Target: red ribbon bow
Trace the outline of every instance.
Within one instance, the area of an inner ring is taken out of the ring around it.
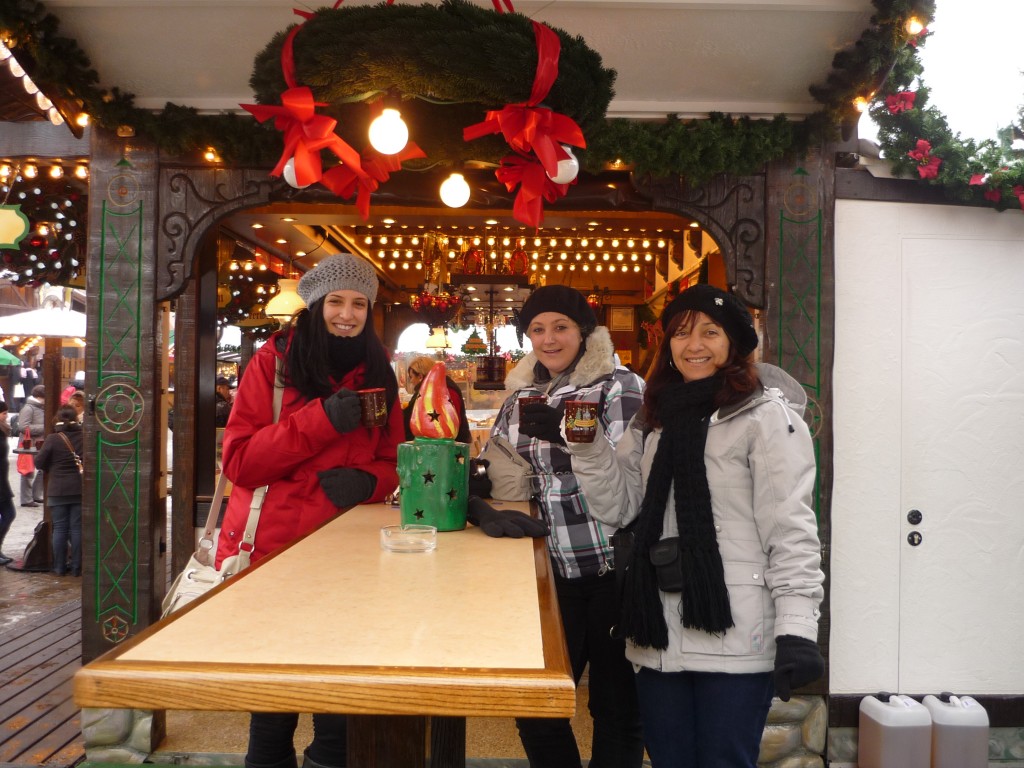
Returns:
[[[290,31],[282,47],[282,70],[288,89],[282,94],[280,106],[245,104],[240,105],[262,123],[272,118],[276,129],[284,132],[284,148],[277,164],[271,172],[271,176],[280,176],[289,159],[294,159],[296,185],[302,188],[322,179],[322,166],[320,152],[324,149],[330,150],[345,164],[351,167],[358,176],[364,176],[358,153],[333,132],[338,122],[330,117],[316,114],[316,108],[328,105],[314,101],[311,89],[298,85],[295,79],[293,45],[295,37],[302,25],[300,24]],[[296,14],[308,19],[312,14],[295,9]]]
[[[524,103],[509,104],[500,110],[488,111],[485,121],[464,128],[464,140],[469,141],[483,136],[500,132],[513,150],[525,155],[534,153],[547,173],[553,176],[557,175],[557,163],[569,156],[560,144],[585,148],[586,144],[582,131],[575,121],[546,107],[537,106],[547,95],[557,77],[560,52],[560,41],[556,33],[542,23],[532,21],[538,53],[538,64],[529,100]]]
[[[509,155],[502,159],[502,163],[495,173],[497,179],[504,184],[510,192],[519,184],[520,188],[515,198],[513,208],[513,215],[516,220],[532,227],[540,227],[543,222],[543,201],[553,202],[567,193],[569,184],[557,184],[551,180],[540,163],[532,158],[515,155]]]
[[[520,188],[514,201],[513,214],[517,220],[530,226],[540,226],[543,220],[543,200],[551,202],[567,194],[569,184],[556,184],[548,177],[557,176],[559,161],[570,157],[563,144],[584,148],[586,144],[582,131],[576,122],[567,116],[538,105],[548,94],[558,75],[560,40],[555,32],[544,24],[533,21],[538,58],[537,69],[528,102],[505,105],[504,109],[488,111],[485,121],[464,128],[464,140],[469,141],[483,136],[500,132],[516,154],[505,157],[495,175],[511,191],[519,184]]]
[[[373,150],[366,150],[361,157],[361,169],[364,173],[360,176],[348,165],[340,165],[328,170],[323,176],[322,183],[335,194],[342,198],[348,198],[357,193],[356,206],[363,220],[367,220],[369,216],[371,194],[390,178],[390,174],[400,170],[402,161],[426,157],[425,152],[413,142],[409,142],[400,153],[385,156]]]

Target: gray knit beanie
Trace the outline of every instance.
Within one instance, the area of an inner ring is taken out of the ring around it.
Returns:
[[[372,265],[363,259],[351,254],[342,253],[330,256],[324,259],[301,277],[297,289],[299,295],[308,307],[327,294],[339,290],[353,290],[365,295],[372,306],[376,298],[378,290],[378,280]]]

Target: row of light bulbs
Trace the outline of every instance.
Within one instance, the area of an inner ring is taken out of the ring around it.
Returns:
[[[573,259],[577,262],[583,262],[585,256],[581,251],[571,254],[563,250],[557,257],[562,261],[569,261]],[[586,257],[591,263],[598,260],[598,252],[591,251]],[[640,253],[634,252],[629,254],[629,260],[634,263],[640,261]],[[397,260],[402,257],[403,251],[394,250],[389,253],[393,259]],[[624,263],[627,254],[620,252],[615,255],[615,261]],[[612,261],[612,253],[605,251],[600,258],[605,262]],[[409,260],[413,259],[417,254],[411,250],[405,250],[404,257]],[[653,254],[647,251],[643,256],[643,261],[649,263],[653,261]],[[382,249],[377,251],[377,257],[382,260],[387,258],[388,252]],[[538,261],[542,258],[540,252],[534,251],[529,257],[534,261]],[[499,257],[498,251],[492,250],[488,255],[492,261],[496,261]],[[448,252],[448,258],[453,259],[458,255],[454,250]],[[512,252],[506,251],[503,255],[504,260],[512,258]],[[555,260],[555,254],[546,254],[546,260]],[[421,265],[418,261],[415,268],[420,269]]]
[[[622,243],[626,249],[633,249],[638,246],[645,250],[651,248],[652,244],[659,249],[666,248],[666,242],[663,238],[655,241],[645,238],[638,240],[631,238],[623,240],[612,238],[608,241],[611,248],[618,249]],[[454,239],[455,244],[459,246],[470,244],[475,247],[483,245],[494,248],[499,242],[496,236],[464,238],[460,236]],[[584,237],[575,240],[570,237],[561,239],[552,237],[547,240],[547,245],[553,248],[557,248],[564,243],[564,247],[573,248],[575,244],[582,248],[590,248],[590,238]],[[381,235],[376,238],[376,243],[383,246],[388,244],[403,245],[406,239],[401,235]],[[515,247],[526,248],[529,244],[529,238],[518,238],[514,242]],[[501,240],[501,246],[508,247],[513,245],[513,239],[505,235]],[[605,238],[598,237],[594,241],[594,247],[601,249],[605,247]],[[546,241],[540,237],[533,237],[532,241],[533,247],[541,247]],[[420,238],[415,235],[409,238],[409,245],[416,246],[420,245]],[[368,235],[364,239],[364,244],[373,245],[375,241],[374,236]],[[449,250],[449,258],[454,258],[455,250]]]
[[[25,163],[16,167],[8,163],[1,163],[0,168],[0,181],[5,181],[15,175],[20,174],[25,179],[31,180],[39,177],[41,169],[36,163]],[[52,179],[59,179],[64,177],[66,171],[63,165],[59,163],[53,163],[45,173]],[[88,165],[84,163],[76,163],[71,173],[77,178],[83,180],[88,179],[89,175]]]
[[[574,262],[547,262],[542,265],[535,263],[530,265],[530,270],[534,272],[541,271],[548,272],[553,269],[559,272],[567,270],[571,272],[576,271],[578,267],[582,272],[588,272],[592,269],[596,272],[601,272],[606,269],[612,273],[619,271],[626,273],[630,272],[641,273],[642,265],[638,263],[634,264],[620,264],[610,263],[606,264],[598,263],[592,264],[584,262],[578,264]],[[423,270],[421,262],[401,261],[391,261],[387,263],[388,270],[396,270],[400,268],[404,270]]]
[[[0,41],[0,61],[6,61],[12,76],[21,80],[23,86],[28,95],[35,97],[36,105],[53,125],[60,125],[65,122],[64,118],[48,97],[43,93],[26,72],[6,44]],[[83,112],[77,115],[75,121],[77,125],[83,128],[88,125],[89,119],[87,114]]]

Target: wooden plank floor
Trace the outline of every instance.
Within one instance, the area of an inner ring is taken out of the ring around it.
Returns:
[[[0,626],[0,765],[66,768],[81,762],[85,757],[79,710],[72,700],[72,677],[81,664],[81,580],[57,577],[40,573],[20,573],[0,568],[0,605],[3,611]]]

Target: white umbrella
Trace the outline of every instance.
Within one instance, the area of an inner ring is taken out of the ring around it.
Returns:
[[[70,338],[75,337],[84,338],[86,334],[86,314],[77,311],[62,309],[41,308],[15,314],[0,317],[0,335],[35,336]]]

